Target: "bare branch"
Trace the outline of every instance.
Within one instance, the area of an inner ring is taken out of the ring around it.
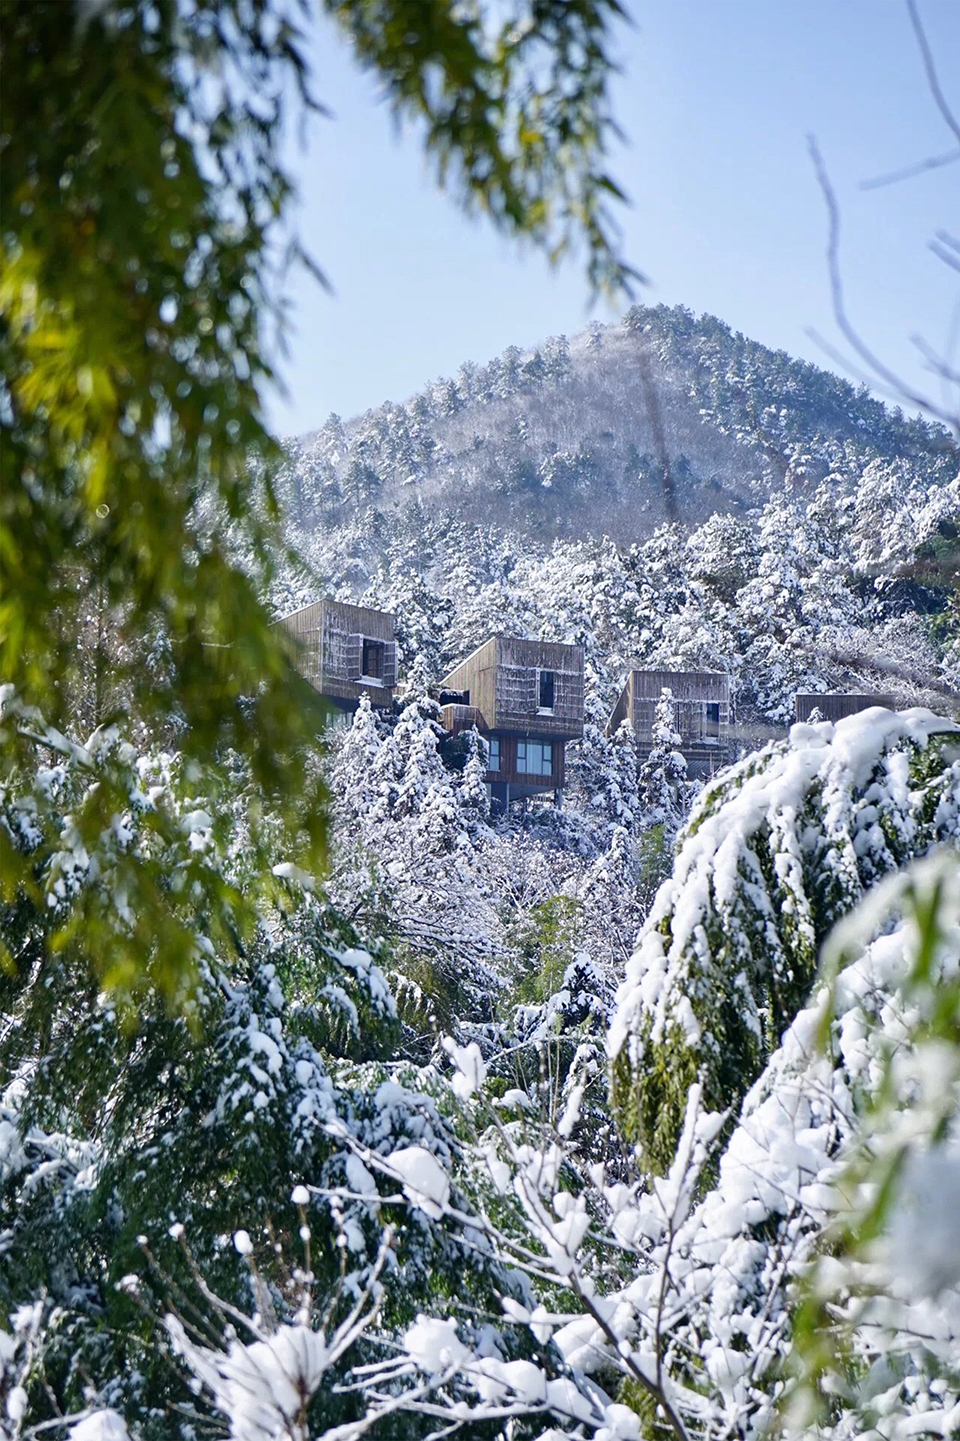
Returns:
[[[949,152],[914,163],[883,175],[860,182],[860,189],[866,191],[898,183],[929,171],[960,161],[960,150],[953,150]]]
[[[673,482],[658,393],[653,377],[646,343],[641,340],[637,353],[638,369],[648,422],[660,469],[665,511],[668,521],[675,524],[679,519],[675,488]]]
[[[915,335],[910,338],[923,357],[928,367],[932,372],[948,382],[960,384],[960,370],[953,369],[926,341],[921,335]],[[960,271],[960,263],[956,266]]]
[[[945,232],[941,231],[929,244],[929,248],[943,263],[960,272],[960,254],[954,254],[955,249],[960,251],[960,246],[956,240]]]
[[[839,260],[840,216],[838,203],[815,137],[809,136],[808,148],[825,202],[828,215],[828,233],[827,256],[833,315],[841,334],[867,368],[901,399],[933,416],[949,426],[960,436],[960,414],[954,414],[935,405],[930,399],[915,392],[904,380],[881,361],[856,330],[847,313]]]
[[[920,18],[916,0],[906,0],[907,9],[920,50],[929,87],[935,103],[945,122],[958,141],[960,141],[960,122],[953,113],[942,91],[927,36]]]

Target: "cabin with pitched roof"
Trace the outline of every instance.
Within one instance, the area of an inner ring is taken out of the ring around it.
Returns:
[[[488,742],[490,753],[486,779],[492,798],[508,806],[511,800],[552,791],[559,805],[564,784],[566,743],[582,736],[584,719],[584,660],[582,647],[560,643],[494,636],[477,649],[440,681],[440,700],[445,728],[455,734],[475,725]]]
[[[280,623],[299,643],[299,669],[322,695],[343,711],[354,711],[362,695],[367,694],[374,708],[390,710],[397,682],[397,649],[395,635],[395,617],[389,613],[329,599],[323,599],[281,619]]]
[[[689,777],[706,777],[730,761],[734,753],[731,719],[730,677],[721,672],[632,669],[607,725],[607,734],[612,736],[626,718],[634,731],[641,760],[652,750],[652,733],[656,709],[664,690],[670,690],[674,717],[674,729],[681,737],[680,750],[687,762]]]

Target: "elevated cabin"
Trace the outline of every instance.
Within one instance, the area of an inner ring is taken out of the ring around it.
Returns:
[[[814,710],[819,710],[821,718],[826,721],[834,722],[872,707],[897,708],[894,698],[890,695],[878,693],[850,693],[832,692],[828,693],[796,693],[795,698],[795,717],[797,722],[806,722]]]
[[[440,699],[445,727],[455,734],[476,724],[491,748],[486,780],[492,797],[508,805],[511,799],[552,791],[559,805],[564,782],[566,742],[582,736],[584,716],[584,664],[581,646],[501,637],[488,640],[440,682]]]
[[[390,709],[397,682],[397,650],[395,638],[395,619],[392,614],[333,600],[324,599],[283,618],[280,623],[301,643],[299,665],[302,673],[320,693],[343,711],[354,711],[362,695],[367,693],[373,707]]]
[[[680,750],[687,762],[688,776],[706,777],[733,759],[729,675],[717,672],[649,670],[633,669],[630,673],[608,723],[607,734],[613,735],[624,719],[628,719],[634,731],[641,759],[650,753],[656,708],[665,688],[671,692],[674,716],[674,728],[681,738]]]

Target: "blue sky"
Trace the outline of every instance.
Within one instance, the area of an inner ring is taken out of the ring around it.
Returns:
[[[825,216],[806,150],[806,134],[816,134],[843,208],[842,251],[850,310],[870,343],[912,383],[930,388],[911,338],[917,332],[941,350],[958,295],[957,279],[927,249],[937,229],[960,230],[960,163],[876,191],[860,191],[860,181],[951,149],[951,137],[928,92],[902,0],[656,0],[634,8],[635,29],[621,31],[618,46],[623,72],[615,87],[615,111],[628,142],[612,156],[611,170],[633,203],[623,216],[626,257],[650,278],[638,298],[710,311],[757,340],[831,366],[806,330],[833,337],[824,255]],[[294,332],[281,371],[290,399],[270,403],[272,423],[284,435],[315,428],[333,410],[346,417],[388,399],[401,400],[466,359],[483,362],[509,344],[530,345],[553,333],[575,333],[591,318],[617,319],[601,306],[590,312],[588,284],[574,262],[551,272],[542,256],[501,239],[437,192],[413,133],[398,134],[388,108],[325,21],[311,43],[315,91],[334,113],[333,120],[313,120],[291,158],[301,191],[298,232],[335,287],[331,296],[301,275],[291,289]],[[945,89],[960,112],[960,0],[919,0]]]

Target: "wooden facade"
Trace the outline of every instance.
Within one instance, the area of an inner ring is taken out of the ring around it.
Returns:
[[[491,746],[491,757],[486,779],[494,798],[509,804],[509,799],[553,791],[558,800],[565,780],[565,743],[582,735],[584,715],[584,671],[582,647],[559,643],[500,637],[485,642],[440,682],[440,697],[445,727],[455,733],[476,725]]]
[[[367,694],[373,707],[390,709],[397,682],[397,650],[395,636],[395,619],[392,614],[333,600],[324,599],[283,618],[279,623],[300,642],[299,665],[303,674],[321,694],[345,710],[354,710],[363,694]]]
[[[608,723],[607,734],[612,735],[626,718],[634,730],[641,759],[652,749],[652,733],[657,705],[664,690],[671,691],[675,728],[681,739],[680,750],[687,762],[689,775],[702,777],[711,774],[733,758],[732,720],[729,676],[719,672],[652,670],[633,669],[630,673]]]
[[[822,720],[834,722],[872,707],[896,709],[896,702],[891,695],[878,693],[798,693],[795,697],[795,716],[797,722],[806,722],[814,710],[819,710]]]

